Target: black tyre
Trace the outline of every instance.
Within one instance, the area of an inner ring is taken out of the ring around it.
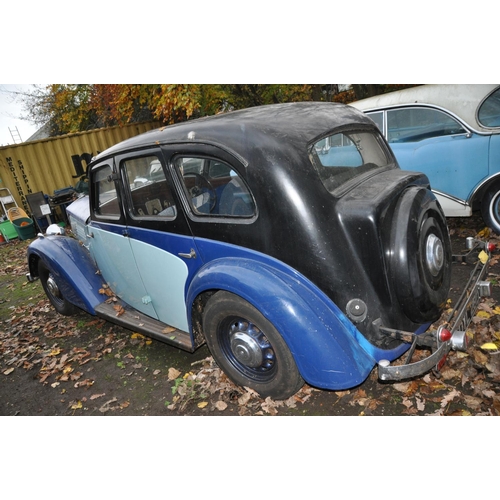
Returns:
[[[482,200],[481,205],[481,211],[483,219],[486,225],[492,229],[495,233],[500,234],[500,185],[498,183],[489,188]]]
[[[391,277],[398,301],[405,315],[414,323],[422,323],[438,319],[448,297],[451,277],[451,246],[445,217],[434,195],[427,189],[420,187],[412,187],[407,189],[399,201],[394,212],[391,249]]]
[[[38,262],[38,271],[40,280],[43,288],[47,296],[57,312],[63,315],[68,316],[76,314],[78,312],[78,308],[69,302],[64,298],[54,277],[41,260]]]
[[[296,393],[304,383],[288,347],[276,329],[256,308],[236,295],[222,291],[212,296],[205,307],[203,319],[203,327],[207,344],[216,362],[231,380],[238,385],[248,387],[256,391],[263,397],[270,397],[274,399],[286,399]]]

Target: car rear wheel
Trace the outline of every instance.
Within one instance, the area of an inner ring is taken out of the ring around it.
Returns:
[[[256,308],[236,295],[222,291],[212,296],[205,307],[203,319],[203,327],[207,344],[215,360],[219,366],[234,383],[253,389],[263,397],[270,397],[274,399],[286,399],[296,393],[305,382],[300,375],[290,350],[276,329]]]
[[[67,301],[62,294],[53,274],[48,270],[44,263],[40,260],[38,266],[39,277],[43,288],[47,296],[57,312],[63,315],[68,316],[75,314],[78,310],[76,306]]]
[[[492,229],[495,233],[500,234],[500,184],[497,183],[490,188],[486,193],[481,204],[481,211],[483,219],[486,225]]]

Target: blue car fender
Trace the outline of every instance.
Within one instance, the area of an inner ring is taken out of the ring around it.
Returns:
[[[293,355],[299,370],[306,382],[317,387],[329,389],[345,389],[363,382],[368,376],[375,364],[375,360],[360,344],[356,337],[359,333],[356,329],[335,304],[311,283],[299,274],[285,269],[280,269],[255,260],[240,258],[225,258],[212,261],[200,269],[187,290],[187,304],[191,307],[199,294],[209,290],[223,290],[236,294],[254,306],[269,320],[281,334]]]
[[[76,239],[58,235],[40,237],[32,242],[28,248],[27,256],[30,274],[33,278],[38,277],[38,263],[40,259],[54,277],[65,299],[69,302],[91,314],[95,314],[94,310],[97,305],[103,302],[104,298],[99,292],[104,283],[88,251]]]

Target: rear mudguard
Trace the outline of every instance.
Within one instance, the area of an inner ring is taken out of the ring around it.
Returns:
[[[40,259],[53,275],[64,298],[76,306],[95,316],[95,307],[107,298],[98,292],[103,288],[104,282],[86,248],[73,238],[58,235],[40,237],[31,243],[28,249],[28,262],[30,275],[34,278],[38,277],[38,263]]]
[[[187,303],[189,311],[198,295],[208,290],[226,290],[243,298],[259,310],[277,329],[283,337],[291,351],[301,374],[307,383],[320,388],[333,389],[347,389],[362,383],[368,376],[376,363],[377,351],[361,334],[335,304],[311,283],[299,274],[269,266],[261,262],[242,258],[226,258],[213,261],[201,268],[187,290]],[[385,356],[398,357],[406,348],[385,352]]]

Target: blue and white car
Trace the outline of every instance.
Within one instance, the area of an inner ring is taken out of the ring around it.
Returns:
[[[89,194],[67,207],[73,235],[41,235],[28,248],[29,280],[39,278],[54,308],[67,316],[81,310],[191,352],[206,343],[219,367],[238,385],[250,387],[265,397],[288,398],[305,383],[321,388],[338,390],[359,386],[376,366],[383,380],[398,380],[419,375],[440,365],[450,349],[464,349],[466,327],[485,288],[482,283],[488,264],[481,265],[447,329],[428,329],[439,318],[448,297],[452,259],[446,220],[424,174],[400,170],[388,145],[372,120],[352,107],[330,103],[297,103],[253,108],[174,125],[129,139],[99,154],[88,166]],[[418,362],[411,362],[415,348],[427,348],[429,356]],[[396,361],[409,350],[403,365]]]
[[[402,169],[425,172],[447,217],[466,217],[471,215],[473,210],[480,209],[486,224],[500,235],[500,86],[496,84],[478,85],[423,85],[366,99],[351,103],[352,106],[364,112],[375,121],[389,143]]]

